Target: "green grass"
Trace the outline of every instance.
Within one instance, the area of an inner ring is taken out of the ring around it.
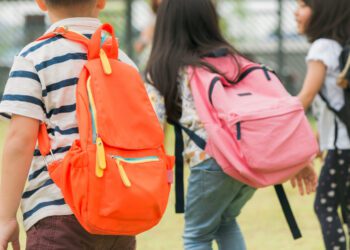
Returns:
[[[269,188],[258,190],[253,198],[244,208],[238,219],[245,237],[248,250],[317,250],[323,249],[322,238],[318,222],[313,211],[313,205],[314,195],[301,197],[296,190],[292,190],[288,182],[285,186],[290,202],[303,235],[302,239],[294,241],[290,233],[273,188]],[[160,224],[153,229],[137,237],[138,241],[138,250],[182,250],[182,233],[184,224],[182,215],[175,214],[174,209],[174,195],[172,191],[167,210]],[[0,122],[0,148],[2,148],[4,135],[5,125]],[[22,229],[21,238],[23,245],[26,240]],[[167,142],[169,148],[171,148],[172,143],[170,138]]]
[[[258,190],[254,197],[244,208],[238,219],[246,241],[248,250],[318,250],[323,249],[321,233],[315,216],[312,207],[314,196],[300,197],[295,190],[291,190],[287,183],[286,187],[291,205],[302,232],[303,238],[296,241],[293,240],[273,188],[269,188]],[[174,214],[174,198],[172,194],[170,199],[169,206],[163,219],[159,225],[153,229],[143,234],[138,237],[138,245],[140,250],[178,250],[182,249],[182,241],[181,236],[183,228],[183,216]]]

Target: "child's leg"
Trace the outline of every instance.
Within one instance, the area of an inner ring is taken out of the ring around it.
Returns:
[[[34,225],[27,233],[27,243],[26,250],[45,250],[49,249],[62,250],[81,250],[110,249],[135,250],[135,236],[100,236],[92,235],[85,231],[73,215],[69,215],[67,216],[54,216],[45,218]]]
[[[220,226],[215,235],[215,238],[218,244],[220,250],[230,250],[234,249],[235,250],[246,249],[244,239],[239,226],[235,218],[237,217],[240,212],[241,207],[251,198],[255,190],[250,187],[243,185],[233,201],[232,199],[231,203],[223,214],[222,217],[222,222]],[[231,247],[234,246],[234,248]]]
[[[229,222],[221,224],[220,228],[218,230],[215,235],[215,238],[217,242],[218,246],[220,250],[230,250],[232,249],[237,250],[235,249],[241,250],[246,249],[246,247],[244,239],[239,226],[236,220],[234,220]],[[234,246],[234,248],[231,247]]]
[[[343,196],[340,189],[344,184],[346,177],[341,170],[350,164],[349,160],[340,150],[338,154],[335,150],[330,150],[327,155],[326,159],[319,178],[319,183],[317,189],[315,203],[315,211],[320,222],[323,236],[326,247],[327,250],[333,249],[346,250],[346,240],[343,227],[338,212],[338,208],[341,202]]]
[[[343,213],[343,215],[345,218],[348,230],[348,234],[350,235],[350,164],[348,163],[345,167],[344,171],[346,172],[346,180],[344,188],[345,197],[342,205]],[[350,156],[350,150],[348,150],[349,154]]]
[[[117,250],[135,250],[136,248],[136,240],[134,236],[96,236],[96,240],[95,241],[93,250],[100,250],[104,249]]]
[[[223,173],[221,169],[214,160],[210,159],[192,168],[190,175],[186,201],[185,220],[184,243],[185,250],[212,250],[212,242],[215,238],[217,232],[220,228],[223,222],[222,218],[226,211],[240,191],[243,184],[234,180],[230,177]],[[244,245],[243,237],[236,237],[234,238],[240,242],[236,242],[228,248],[224,249],[236,249],[236,245]],[[235,235],[228,234],[227,237],[234,237],[239,229],[237,226],[234,232],[230,231]],[[239,210],[243,204],[237,204]],[[246,248],[237,248],[237,250],[241,250]],[[235,219],[231,217],[232,221]]]

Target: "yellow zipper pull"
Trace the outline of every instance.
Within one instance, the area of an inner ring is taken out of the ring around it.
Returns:
[[[131,187],[131,183],[119,159],[116,159],[116,161],[118,168],[123,184],[127,187]]]
[[[96,140],[96,167],[95,172],[96,176],[100,178],[103,177],[104,173],[104,171],[106,168],[106,163],[104,147],[103,143],[100,137],[97,137]]]
[[[99,164],[96,158],[96,164],[95,173],[98,178],[99,178],[103,177],[104,173],[104,170],[99,167]]]
[[[111,66],[108,58],[104,50],[102,49],[100,49],[100,54],[99,52],[100,58],[104,72],[106,75],[110,75],[112,72]]]
[[[99,168],[103,170],[106,169],[106,163],[105,152],[103,142],[101,138],[99,137],[97,137],[96,140],[96,145],[97,149],[96,156],[96,161],[98,164]]]

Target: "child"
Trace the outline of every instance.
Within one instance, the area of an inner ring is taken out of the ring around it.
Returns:
[[[153,12],[153,16],[148,25],[145,26],[136,42],[135,41],[134,48],[136,52],[139,56],[138,63],[139,69],[143,72],[146,66],[147,61],[151,50],[151,46],[153,38],[155,26],[156,17],[157,11],[160,5],[162,0],[151,0],[150,4]]]
[[[202,66],[219,73],[224,77],[237,73],[229,81],[235,80],[240,68],[237,57],[238,53],[223,37],[219,28],[217,13],[211,0],[163,0],[157,14],[157,19],[153,47],[146,72],[153,84],[146,86],[157,113],[162,123],[167,119],[171,121],[178,121],[183,126],[189,129],[205,139],[207,135],[195,109],[193,97],[189,85],[189,77],[186,72],[186,66]],[[194,142],[185,137],[185,157],[191,170],[189,178],[185,212],[184,250],[207,250],[212,249],[212,241],[216,240],[220,250],[241,250],[246,249],[243,237],[236,219],[245,203],[253,196],[254,189],[224,174],[217,162],[196,146]],[[220,52],[221,56],[232,57],[232,72],[222,72],[214,65],[204,64],[200,58],[211,55],[213,51]],[[311,174],[306,174],[300,177],[309,187],[307,179]]]
[[[350,37],[350,0],[342,0],[326,1],[322,0],[299,0],[297,9],[295,13],[299,33],[307,36],[310,42],[312,43],[306,58],[307,64],[307,74],[299,97],[305,109],[310,107],[312,100],[317,108],[316,116],[319,134],[320,151],[328,151],[319,179],[315,203],[315,210],[321,225],[325,245],[327,250],[346,250],[346,239],[343,226],[337,209],[342,205],[343,211],[343,219],[349,222],[350,216],[350,142],[346,127],[327,106],[325,101],[320,98],[322,95],[335,110],[340,109],[344,103],[343,89],[337,86],[337,77],[340,73],[339,64],[339,56],[345,43]]]
[[[0,107],[0,112],[3,116],[11,119],[3,153],[0,195],[0,250],[6,250],[8,243],[12,243],[14,249],[19,249],[18,228],[16,213],[21,199],[24,227],[27,232],[27,250],[53,249],[111,249],[128,250],[135,249],[135,236],[104,236],[90,235],[80,225],[65,202],[60,191],[50,178],[44,160],[35,146],[40,122],[44,121],[48,126],[54,157],[61,160],[79,134],[77,129],[75,89],[79,75],[86,61],[86,48],[80,44],[64,39],[60,35],[46,40],[34,42],[25,47],[15,59]],[[37,4],[43,11],[47,11],[53,25],[49,28],[48,32],[54,31],[56,27],[62,26],[90,37],[101,24],[97,18],[99,13],[105,6],[106,0],[36,0]],[[126,55],[120,51],[119,60],[135,65]],[[27,179],[28,181],[25,192],[21,194]],[[51,161],[49,155],[46,160]]]

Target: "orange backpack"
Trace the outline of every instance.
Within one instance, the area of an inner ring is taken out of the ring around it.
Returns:
[[[134,235],[147,230],[156,225],[160,220],[166,208],[172,180],[172,170],[174,158],[166,155],[163,143],[163,132],[149,99],[142,80],[136,69],[118,60],[118,46],[112,26],[104,23],[95,33],[90,40],[83,36],[61,27],[38,39],[41,40],[60,35],[70,40],[84,44],[88,49],[88,60],[81,73],[76,90],[76,103],[79,132],[80,139],[75,141],[68,152],[62,160],[52,162],[48,167],[50,176],[62,192],[65,200],[82,226],[89,232],[93,234],[118,235]],[[51,150],[45,123],[40,128],[38,140],[40,152],[44,156],[48,155]],[[104,30],[112,35],[107,43],[101,44],[101,34]]]

